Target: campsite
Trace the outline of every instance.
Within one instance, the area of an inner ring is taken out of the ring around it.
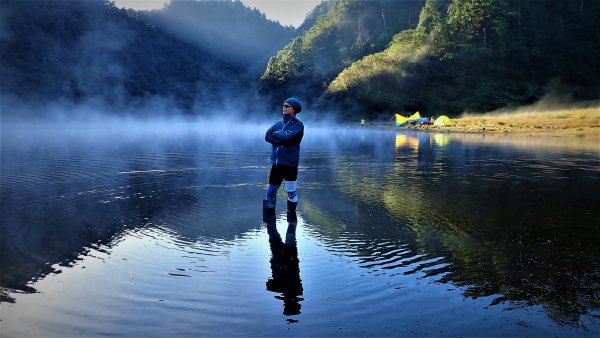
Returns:
[[[432,125],[437,127],[441,127],[448,126],[452,125],[452,120],[446,116],[442,115],[436,118],[432,117],[421,117],[420,112],[418,111],[408,117],[405,117],[399,114],[395,114],[395,127],[403,127],[401,126],[409,127],[415,127],[428,126]]]
[[[561,136],[580,136],[600,139],[600,107],[590,104],[577,107],[564,108],[558,107],[554,108],[524,107],[518,110],[510,110],[481,114],[471,114],[467,113],[451,118],[442,115],[429,118],[435,122],[427,124],[419,124],[420,114],[415,113],[409,116],[397,114],[393,117],[394,125],[389,120],[385,123],[378,122],[370,123],[372,127],[401,128],[416,128],[424,130],[471,133],[514,133],[532,135]]]

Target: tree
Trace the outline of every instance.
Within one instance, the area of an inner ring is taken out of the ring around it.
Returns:
[[[507,24],[508,2],[505,0],[455,0],[448,6],[448,23],[451,35],[457,48],[464,47],[468,45],[482,45],[487,42],[488,35],[494,39],[495,44],[503,44],[503,39],[506,35]]]

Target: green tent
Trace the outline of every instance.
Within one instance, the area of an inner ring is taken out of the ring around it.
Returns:
[[[452,120],[446,116],[445,115],[441,115],[443,116],[440,116],[436,119],[435,120],[433,124],[435,125],[433,126],[439,126],[439,127],[443,126],[447,126],[452,125]]]

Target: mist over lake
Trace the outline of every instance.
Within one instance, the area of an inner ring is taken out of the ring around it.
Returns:
[[[274,233],[263,220],[261,200],[265,197],[269,168],[269,148],[263,134],[273,121],[246,123],[229,117],[223,121],[181,120],[68,125],[2,125],[0,193],[1,197],[0,249],[3,295],[0,305],[2,336],[144,336],[359,336],[436,336],[441,335],[594,336],[600,331],[598,244],[600,166],[597,139],[526,137],[512,135],[454,134],[398,129],[347,128],[307,122],[299,171],[297,224],[289,224],[285,209],[285,191],[279,191]]]

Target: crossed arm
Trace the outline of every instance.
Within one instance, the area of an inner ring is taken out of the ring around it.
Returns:
[[[275,130],[277,123],[267,130],[265,137],[265,141],[272,144],[276,146],[286,146],[300,143],[302,139],[303,135],[303,125],[294,125],[292,129],[284,130]]]

